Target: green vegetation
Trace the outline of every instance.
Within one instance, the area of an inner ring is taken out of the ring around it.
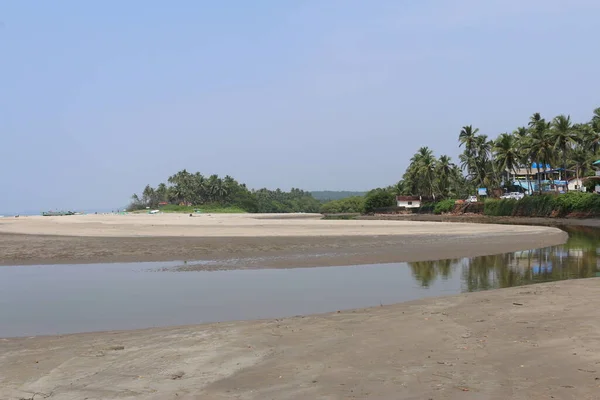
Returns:
[[[182,205],[168,204],[160,208],[161,212],[170,213],[194,213],[197,209],[202,213],[246,213],[245,210],[237,206],[223,206],[216,204],[205,204],[201,206],[188,206]]]
[[[538,217],[562,217],[571,215],[576,216],[600,216],[600,196],[592,193],[572,192],[561,195],[543,195],[526,197],[520,200],[507,199],[497,200],[492,199],[485,202],[484,211],[484,215],[497,216],[515,216]]]
[[[592,163],[600,158],[600,108],[596,108],[589,122],[573,123],[568,115],[559,115],[548,121],[538,113],[533,113],[526,126],[518,127],[511,133],[501,133],[494,141],[484,134],[479,134],[479,129],[469,125],[463,127],[458,135],[459,145],[463,150],[459,157],[460,166],[453,163],[449,156],[442,155],[437,159],[428,147],[421,147],[412,158],[402,180],[394,186],[396,193],[402,195],[419,195],[441,199],[454,197],[464,198],[475,193],[476,188],[483,187],[493,190],[502,187],[503,182],[509,182],[519,169],[527,170],[529,175],[538,173],[538,189],[541,195],[541,177],[545,171],[545,165],[553,165],[567,171],[569,175],[577,178],[592,174]],[[536,170],[532,171],[534,163]]]
[[[275,190],[262,189],[258,190],[249,190],[245,184],[241,184],[228,175],[221,179],[217,174],[205,177],[198,172],[191,173],[184,169],[169,177],[166,183],[160,183],[155,189],[148,184],[144,189],[141,197],[136,194],[132,195],[132,201],[128,208],[129,211],[146,209],[147,207],[160,209],[167,212],[193,212],[193,209],[197,208],[211,212],[256,212],[263,213],[318,212],[321,206],[320,202],[312,197],[310,193],[294,188],[288,193],[279,189]]]
[[[389,188],[378,188],[370,191],[365,195],[364,206],[365,213],[372,212],[378,209],[382,209],[396,206],[396,202],[395,195],[394,191]]]
[[[446,199],[436,203],[434,206],[433,211],[435,214],[439,214],[451,212],[454,209],[455,205],[455,200],[453,199]]]
[[[484,206],[484,214],[490,216],[512,216],[517,200],[511,199],[500,199],[502,200],[494,199],[490,199],[485,201]]]
[[[311,194],[314,198],[320,201],[327,202],[337,200],[354,197],[363,197],[367,192],[343,191],[312,191]]]
[[[548,121],[535,112],[525,126],[519,127],[511,133],[501,133],[494,141],[471,125],[464,126],[458,135],[459,147],[464,148],[459,157],[460,165],[455,164],[447,154],[436,157],[428,147],[421,147],[412,158],[401,180],[392,186],[374,189],[366,193],[343,191],[318,191],[310,193],[296,188],[288,192],[267,189],[251,190],[231,177],[206,176],[181,170],[154,188],[148,184],[140,196],[134,195],[128,210],[139,210],[147,207],[182,212],[196,208],[223,212],[284,213],[292,212],[353,213],[372,212],[376,210],[396,210],[395,195],[418,196],[433,201],[412,212],[421,213],[429,212],[442,213],[452,211],[455,199],[464,199],[480,187],[487,188],[490,194],[506,189],[516,191],[510,182],[519,169],[527,170],[528,175],[538,172],[538,189],[541,195],[541,179],[547,165],[562,166],[562,179],[569,175],[579,178],[593,173],[592,163],[600,157],[600,108],[596,108],[589,122],[573,123],[570,116],[559,115]],[[488,215],[550,216],[571,214],[600,215],[599,200],[589,194],[576,193],[572,196],[556,197],[551,196],[527,197],[517,202],[510,200],[499,200],[469,205],[469,212],[483,211]],[[184,206],[189,208],[179,209],[174,206]]]
[[[363,213],[365,209],[365,197],[354,196],[338,200],[334,200],[324,203],[321,207],[320,212],[324,214],[349,213]]]
[[[360,213],[356,213],[352,214],[328,214],[326,215],[321,219],[326,220],[353,220],[360,216]]]
[[[397,193],[401,195],[408,195],[439,198],[462,197],[466,197],[470,192],[471,186],[458,166],[452,163],[450,157],[443,155],[437,160],[432,151],[427,147],[423,147],[411,158],[410,163],[403,176],[403,180],[397,183],[395,187]]]

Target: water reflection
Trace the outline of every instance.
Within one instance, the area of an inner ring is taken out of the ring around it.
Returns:
[[[428,287],[438,279],[448,280],[455,274],[460,274],[463,287],[463,291],[469,292],[569,279],[594,277],[600,275],[600,230],[586,227],[560,227],[569,233],[569,240],[563,245],[531,250],[465,259],[458,259],[409,263],[414,279],[419,282],[422,287]]]

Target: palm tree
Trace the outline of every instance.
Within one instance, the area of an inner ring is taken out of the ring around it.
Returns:
[[[435,170],[437,161],[433,155],[433,152],[427,147],[421,147],[413,157],[411,158],[409,166],[403,177],[406,185],[410,188],[410,192],[415,195],[420,195],[435,196],[436,191],[435,184]]]
[[[530,142],[531,138],[529,129],[525,127],[518,127],[513,133],[515,140],[515,145],[517,149],[519,164],[524,165],[526,170],[529,194],[533,194],[533,186],[530,178],[532,174],[532,165],[533,161],[531,157],[531,153],[527,150],[530,146]]]
[[[497,183],[496,171],[493,164],[490,160],[492,149],[492,141],[488,140],[487,135],[480,135],[476,137],[475,146],[475,151],[476,181],[480,187],[493,186]]]
[[[509,181],[511,172],[516,176],[516,167],[519,163],[519,158],[520,156],[519,151],[516,145],[517,139],[511,134],[507,133],[503,133],[495,140],[493,149],[496,157],[496,162],[501,171],[506,172],[509,176]]]
[[[391,190],[397,195],[400,195],[407,194],[406,191],[407,189],[406,184],[404,180],[401,180],[396,183],[396,184],[392,186]]]
[[[419,158],[419,165],[418,170],[420,174],[424,177],[425,182],[425,187],[424,187],[426,195],[435,196],[435,190],[434,186],[435,178],[435,172],[436,160],[434,156],[432,151],[427,147],[422,147],[418,150]]]
[[[453,171],[454,165],[451,161],[450,157],[446,155],[441,155],[437,163],[436,172],[439,181],[438,187],[440,191],[443,196],[449,196],[450,190],[450,184]]]
[[[591,122],[594,123],[600,123],[600,107],[593,110],[593,116]]]
[[[583,145],[591,150],[593,154],[597,154],[600,149],[600,117],[594,119],[596,116],[588,123],[582,124],[575,124],[573,127],[574,130],[578,132],[582,140],[582,145]],[[600,108],[596,110],[600,112]]]
[[[567,181],[567,172],[566,170],[568,153],[571,149],[573,144],[577,143],[579,139],[577,132],[573,129],[570,116],[560,115],[553,119],[550,133],[554,143],[554,147],[561,152],[562,158],[562,168],[564,172],[564,177]],[[567,189],[568,191],[568,184]]]
[[[577,146],[571,153],[570,162],[569,166],[575,170],[577,182],[579,182],[579,178],[584,175],[586,171],[588,166],[591,162],[590,158],[591,156],[590,151],[586,148],[581,146]]]
[[[550,125],[543,120],[538,121],[531,133],[530,139],[528,142],[528,149],[532,160],[536,160],[538,175],[538,188],[540,195],[542,192],[540,166],[542,166],[544,174],[546,173],[546,166],[554,159],[554,142],[552,137],[549,133],[549,129]]]
[[[473,149],[475,143],[475,139],[479,130],[478,128],[473,128],[472,125],[463,126],[459,135],[459,147],[465,145],[466,150],[469,151]]]
[[[160,183],[157,188],[156,190],[156,194],[160,203],[168,200],[168,189],[165,183]]]
[[[473,128],[471,124],[463,127],[459,135],[459,147],[465,146],[464,156],[461,159],[463,168],[467,167],[466,168],[469,175],[474,175],[475,166],[474,165],[474,156],[477,138],[478,128]]]

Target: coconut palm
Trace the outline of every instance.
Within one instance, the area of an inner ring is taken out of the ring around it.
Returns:
[[[526,171],[528,178],[527,178],[529,194],[533,193],[533,186],[531,181],[529,178],[532,174],[532,164],[534,160],[531,157],[531,153],[527,150],[530,146],[530,130],[527,128],[522,126],[517,128],[513,133],[516,139],[515,143],[518,153],[518,160],[520,165],[525,166]]]
[[[474,175],[476,167],[475,166],[475,151],[477,139],[478,128],[473,128],[472,125],[467,125],[462,128],[459,137],[459,147],[462,147],[464,144],[465,150],[461,159],[462,163],[461,166],[467,170],[468,175]]]
[[[438,160],[436,169],[436,173],[438,180],[438,185],[437,185],[441,195],[447,197],[450,195],[451,187],[451,183],[453,179],[454,165],[451,161],[450,157],[446,155],[442,155]]]
[[[569,167],[574,169],[576,176],[577,182],[581,176],[585,176],[587,170],[592,161],[592,153],[586,148],[581,146],[577,146],[572,152],[570,156]]]
[[[480,135],[476,137],[475,146],[475,159],[474,159],[476,170],[475,182],[481,187],[494,186],[498,181],[495,168],[491,159],[493,142],[489,140],[487,135]]]
[[[538,174],[538,188],[540,195],[542,191],[541,182],[541,168],[546,174],[546,168],[549,163],[553,161],[554,157],[554,141],[549,132],[550,124],[546,123],[544,119],[537,121],[531,132],[530,140],[528,142],[528,150],[532,160],[535,160]]]
[[[410,189],[411,194],[418,195],[435,196],[436,191],[435,172],[437,160],[433,155],[433,152],[427,147],[421,147],[413,157],[411,158],[409,166],[404,176],[405,183]]]
[[[580,141],[578,133],[573,128],[571,121],[570,116],[560,115],[553,119],[551,126],[550,134],[553,141],[554,141],[554,148],[560,151],[562,160],[562,168],[564,172],[564,178],[567,179],[567,172],[566,170],[568,153],[572,148],[573,145]],[[568,191],[568,184],[567,189]]]
[[[510,181],[510,173],[516,174],[516,168],[519,163],[520,154],[517,145],[517,141],[516,137],[508,133],[502,133],[494,142],[493,150],[494,150],[496,160],[496,164],[501,171],[507,173]]]

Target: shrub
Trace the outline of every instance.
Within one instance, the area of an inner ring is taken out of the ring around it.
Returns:
[[[329,201],[323,204],[320,209],[320,212],[324,214],[351,213],[363,213],[365,206],[365,199],[360,196],[354,196],[356,197],[351,197],[337,200]]]
[[[494,199],[489,199],[484,202],[484,207],[483,214],[490,216],[512,216],[514,212],[517,200],[513,199],[502,199],[498,200]]]
[[[497,200],[490,199],[485,202],[484,213],[491,216],[514,216],[537,217],[562,217],[570,215],[577,216],[600,216],[600,196],[592,193],[574,192],[570,192],[565,194],[551,194],[528,196],[520,200],[507,199]]]
[[[446,199],[434,204],[433,210],[434,214],[439,214],[451,212],[454,209],[455,205],[455,200],[453,199]]]
[[[369,191],[365,197],[364,207],[366,212],[372,212],[375,210],[384,208],[395,207],[396,205],[396,201],[395,196],[390,190],[378,188],[373,190]]]

